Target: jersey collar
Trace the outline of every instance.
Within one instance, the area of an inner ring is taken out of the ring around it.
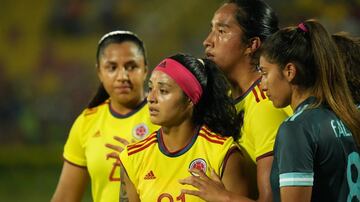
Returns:
[[[177,157],[187,152],[192,146],[195,142],[198,136],[199,132],[201,128],[202,127],[198,127],[198,128],[188,144],[183,148],[179,150],[174,152],[170,152],[167,148],[165,144],[164,144],[162,131],[161,127],[157,132],[157,138],[160,151],[165,155],[169,157]]]
[[[131,116],[140,110],[146,105],[147,101],[146,97],[137,107],[128,113],[125,114],[121,114],[115,111],[111,106],[111,102],[108,103],[110,113],[115,117],[117,118],[124,119],[122,118],[127,118]]]
[[[312,96],[311,96],[307,98],[302,102],[298,105],[294,111],[294,114],[300,111],[302,111],[304,107],[308,106],[316,102],[316,97]]]
[[[255,81],[249,88],[247,91],[240,96],[234,99],[233,102],[235,104],[236,104],[244,99],[255,87],[257,85],[261,82],[261,77]]]

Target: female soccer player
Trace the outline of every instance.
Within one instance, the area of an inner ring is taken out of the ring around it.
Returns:
[[[214,14],[211,24],[211,30],[204,42],[205,50],[207,58],[215,62],[226,75],[232,85],[232,94],[238,113],[244,112],[244,123],[241,129],[241,137],[239,141],[240,145],[245,149],[251,158],[247,175],[253,175],[253,184],[257,185],[259,193],[258,197],[252,195],[252,198],[261,201],[271,201],[271,188],[269,179],[273,157],[273,148],[277,131],[281,123],[292,113],[291,109],[276,109],[268,98],[261,90],[261,76],[256,67],[258,63],[258,57],[257,50],[268,37],[278,30],[278,20],[273,10],[263,0],[229,0],[228,3],[223,4]]]
[[[282,29],[268,39],[263,45],[260,52],[260,68],[262,75],[262,87],[275,106],[279,108],[289,105],[293,108],[295,114],[281,124],[277,137],[274,150],[274,160],[271,172],[271,183],[273,191],[274,201],[358,201],[360,197],[359,181],[360,163],[359,151],[360,141],[360,114],[352,100],[350,92],[346,83],[343,65],[333,41],[322,25],[314,21],[310,20],[295,27]],[[199,191],[184,191],[187,193],[199,196],[210,201],[244,201],[244,199],[225,190],[218,181],[211,180],[200,172],[200,177],[191,177],[182,181],[186,184],[191,184],[199,189]]]
[[[316,21],[308,20],[296,27],[290,27],[281,30],[269,38],[262,47],[260,61],[263,89],[276,107],[283,107],[290,104],[294,111],[294,115],[288,119],[280,126],[276,141],[273,167],[271,174],[271,183],[275,201],[360,201],[360,183],[359,179],[360,165],[359,149],[360,143],[360,114],[354,103],[345,78],[344,67],[334,42],[323,26]]]
[[[129,201],[202,201],[201,199],[181,193],[181,189],[187,187],[178,183],[179,179],[189,176],[190,172],[200,170],[207,174],[214,172],[221,176],[222,181],[227,189],[242,195],[248,195],[248,189],[245,178],[246,174],[242,162],[242,156],[234,141],[238,134],[239,125],[232,99],[227,94],[229,87],[225,78],[217,68],[214,63],[207,59],[201,60],[188,55],[177,54],[162,61],[153,71],[149,83],[150,91],[148,97],[151,121],[155,124],[160,125],[161,129],[151,135],[141,142],[129,145],[121,154],[120,158],[125,174],[124,179]]]
[[[57,188],[53,197],[52,201],[81,201],[87,183],[90,177],[93,200],[97,202],[104,201],[118,201],[119,197],[120,177],[120,167],[119,152],[123,149],[119,146],[119,142],[125,144],[143,139],[149,134],[159,128],[151,123],[144,90],[144,81],[147,73],[145,49],[142,41],[134,34],[128,31],[113,31],[103,36],[99,42],[97,50],[97,72],[101,83],[97,93],[88,106],[77,119],[73,125],[64,149],[64,165]]]

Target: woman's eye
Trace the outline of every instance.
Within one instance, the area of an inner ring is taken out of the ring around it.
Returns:
[[[163,94],[169,93],[168,92],[168,91],[164,89],[160,89],[160,93]]]

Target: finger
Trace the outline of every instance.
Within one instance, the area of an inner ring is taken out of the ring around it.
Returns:
[[[194,169],[189,169],[189,172],[192,174],[197,174],[200,178],[205,179],[210,179],[208,177],[202,170],[196,169],[192,168]]]
[[[191,190],[183,189],[182,188],[181,193],[195,196],[201,197],[201,192],[196,190]]]
[[[221,182],[221,180],[219,176],[220,175],[217,175],[214,169],[211,169],[211,179],[218,182]]]
[[[106,155],[106,159],[108,160],[109,158],[113,158],[118,159],[119,157],[119,156],[118,152],[113,152],[111,153]]]
[[[192,176],[189,177],[184,179],[180,179],[179,182],[180,184],[185,185],[190,185],[196,188],[200,189],[202,184],[200,181],[202,180],[198,177]]]
[[[116,151],[121,152],[123,151],[123,148],[122,147],[110,144],[105,144],[106,147]]]
[[[114,136],[113,138],[118,141],[125,145],[128,145],[129,143],[127,140],[118,136]]]

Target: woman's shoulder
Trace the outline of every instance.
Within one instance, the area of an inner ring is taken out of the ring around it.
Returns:
[[[126,151],[129,156],[140,152],[142,151],[146,151],[146,149],[150,147],[152,145],[157,143],[158,142],[157,137],[157,131],[155,131],[144,139],[138,142],[134,143],[132,143],[126,146]]]
[[[75,124],[86,128],[90,126],[95,121],[102,117],[101,115],[105,110],[104,111],[106,104],[104,101],[104,103],[95,107],[90,108],[86,108],[78,115],[76,119]]]
[[[101,104],[100,104],[97,106],[89,108],[89,107],[84,109],[81,114],[80,116],[87,117],[95,116],[96,115],[101,111],[106,108],[108,108],[109,100],[106,100],[106,101]]]
[[[205,125],[203,125],[200,129],[198,134],[201,139],[206,140],[204,141],[210,144],[221,145],[223,145],[228,142],[234,142],[233,138],[231,137],[226,137],[221,135],[221,134],[214,132],[208,127]]]
[[[292,122],[300,124],[309,123],[317,123],[317,124],[322,122],[335,115],[334,114],[331,109],[329,109],[323,106],[314,107],[310,105],[308,105],[302,109],[298,110],[295,111],[293,115],[286,119],[285,122]]]

